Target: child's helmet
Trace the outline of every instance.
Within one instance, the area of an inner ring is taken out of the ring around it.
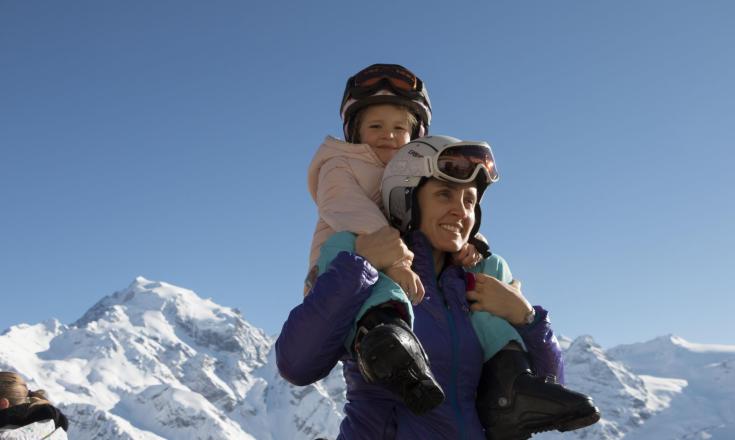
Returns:
[[[431,120],[431,106],[427,90],[422,81],[409,70],[402,66],[395,64],[374,64],[367,67],[348,79],[340,108],[340,114],[343,121],[343,129],[346,141],[352,142],[353,122],[358,111],[367,106],[377,104],[394,104],[406,106],[415,114],[418,120],[418,125],[410,137],[413,139],[427,135]]]
[[[424,137],[411,141],[400,149],[387,165],[383,175],[381,189],[384,208],[390,223],[402,233],[418,228],[420,221],[420,215],[416,197],[416,190],[430,177],[446,181],[461,183],[477,182],[478,198],[475,210],[475,224],[469,236],[473,238],[479,229],[481,220],[480,202],[487,187],[499,179],[491,147],[485,142],[465,141],[447,136],[436,135]]]

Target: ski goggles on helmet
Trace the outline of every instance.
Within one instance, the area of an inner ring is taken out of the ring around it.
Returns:
[[[386,88],[394,92],[399,95],[414,98],[420,96],[423,92],[424,88],[423,83],[419,78],[410,71],[402,66],[395,64],[374,64],[364,69],[348,79],[346,90],[351,97],[360,99],[359,98],[372,95],[375,91]]]
[[[460,142],[444,146],[433,158],[433,176],[443,180],[459,183],[469,183],[474,181],[480,172],[484,173],[488,184],[496,182],[499,178],[493,154],[489,145],[484,142]]]

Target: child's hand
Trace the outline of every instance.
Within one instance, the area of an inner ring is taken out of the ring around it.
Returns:
[[[452,259],[454,264],[469,268],[474,266],[480,262],[483,258],[474,245],[467,243],[458,251],[452,254]]]
[[[474,275],[475,281],[474,288],[466,292],[466,297],[471,303],[470,307],[472,311],[486,311],[506,320],[514,325],[518,325],[525,324],[524,319],[532,309],[532,307],[526,298],[522,294],[520,281],[514,280],[509,284],[500,281],[493,277],[481,273]]]
[[[423,299],[425,292],[424,287],[418,275],[410,269],[410,262],[409,265],[401,264],[394,265],[385,270],[385,274],[387,275],[401,287],[413,305],[419,304]]]
[[[407,263],[409,267],[413,258],[413,254],[407,247],[400,237],[400,233],[395,229],[389,226],[386,226],[370,234],[362,234],[357,236],[355,244],[355,252],[364,258],[378,270],[385,272],[385,269],[395,265]]]

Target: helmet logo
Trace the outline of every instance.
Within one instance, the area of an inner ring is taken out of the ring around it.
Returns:
[[[424,156],[416,151],[412,149],[408,151],[408,154],[413,157],[419,158],[423,158]]]

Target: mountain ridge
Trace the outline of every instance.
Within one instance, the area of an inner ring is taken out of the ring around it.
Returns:
[[[346,390],[339,365],[324,379],[306,387],[294,387],[279,376],[273,350],[274,338],[245,321],[238,310],[216,304],[190,290],[159,281],[138,277],[126,288],[103,297],[73,323],[66,326],[53,318],[36,324],[17,324],[0,334],[0,370],[16,370],[29,380],[30,388],[44,388],[71,419],[70,437],[81,440],[105,438],[152,440],[181,438],[202,439],[312,439],[319,436],[335,439],[342,416]],[[692,343],[670,334],[642,343],[627,344],[604,350],[587,334],[572,340],[561,337],[565,352],[567,382],[569,387],[591,394],[602,410],[603,420],[587,429],[565,434],[545,433],[534,439],[575,438],[608,440],[654,438],[658,439],[735,438],[735,397],[735,346]]]

